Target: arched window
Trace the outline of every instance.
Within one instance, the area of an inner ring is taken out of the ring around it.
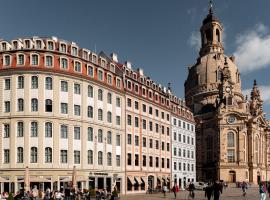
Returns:
[[[112,104],[112,95],[113,94],[109,93],[107,95],[107,102],[108,104]]]
[[[24,158],[23,151],[23,147],[18,147],[17,150],[17,163],[23,163]]]
[[[98,100],[103,101],[103,92],[100,88],[98,91]]]
[[[98,120],[102,121],[103,119],[103,110],[102,109],[98,109]]]
[[[93,118],[93,107],[92,106],[88,106],[88,112],[87,110],[88,118]]]
[[[103,142],[103,132],[100,128],[98,131],[98,142],[101,143]]]
[[[93,141],[93,128],[92,127],[88,127],[88,141]]]
[[[98,165],[103,165],[103,153],[104,152],[100,151],[98,153]]]
[[[234,133],[233,132],[229,132],[227,135],[227,147],[235,147]]]
[[[88,150],[88,164],[93,164],[93,151],[92,150]]]
[[[108,131],[107,134],[107,144],[112,144],[112,135],[111,131]]]
[[[112,166],[112,155],[109,151],[107,154],[107,164],[108,166]]]
[[[93,87],[90,85],[88,85],[88,97],[93,98]]]
[[[221,69],[218,69],[217,71],[217,75],[215,76],[217,76],[216,80],[219,81],[221,81],[222,77],[222,73]]]
[[[255,163],[259,164],[259,159],[260,161],[259,156],[259,150],[260,146],[259,143],[259,139],[257,135],[255,138]]]
[[[4,58],[4,66],[9,66],[11,62],[11,56],[9,55],[5,55]]]
[[[45,102],[45,111],[48,112],[52,112],[52,100],[50,99],[46,99]]]
[[[31,56],[32,61],[31,64],[34,65],[38,65],[39,58],[37,54],[35,54]]]
[[[30,160],[31,163],[37,163],[37,147],[31,147]]]
[[[227,159],[229,163],[231,163],[235,162],[235,134],[232,132],[228,132],[227,135]]]
[[[68,69],[68,60],[65,58],[61,58],[61,68],[64,69]]]
[[[19,98],[18,101],[18,112],[20,112],[24,111],[24,100],[21,98]]]
[[[46,77],[46,81],[45,85],[47,90],[52,90],[53,85],[52,78],[50,77]]]
[[[46,56],[45,59],[46,63],[44,64],[48,67],[52,67],[53,65],[53,57],[51,56]]]
[[[33,89],[37,89],[38,87],[38,77],[36,76],[32,76],[31,79],[31,88]]]
[[[32,98],[34,99],[31,99],[31,111],[34,112],[38,111],[38,100],[36,98]]]
[[[45,150],[45,163],[52,163],[52,148],[48,147],[46,147]]]
[[[23,54],[19,54],[17,58],[17,64],[20,65],[24,65],[24,55]]]
[[[37,137],[38,135],[38,123],[36,122],[31,122],[31,137]]]
[[[109,110],[107,113],[107,121],[108,123],[112,123],[112,114]]]
[[[75,61],[74,67],[74,71],[77,72],[81,72],[81,63],[77,61]]]
[[[17,136],[19,137],[23,137],[24,133],[24,126],[23,122],[18,122],[17,125]]]
[[[24,77],[22,76],[18,76],[18,89],[23,89],[24,87]]]
[[[52,137],[52,123],[50,122],[46,122],[45,125],[45,137]]]
[[[220,32],[219,29],[216,29],[216,40],[217,42],[221,42]]]

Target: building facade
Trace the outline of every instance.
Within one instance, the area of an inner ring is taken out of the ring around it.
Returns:
[[[171,141],[172,149],[172,178],[173,184],[178,185],[180,189],[185,189],[189,182],[196,182],[196,143],[195,128],[195,124],[193,116],[190,110],[186,108],[184,104],[185,102],[178,98],[174,96],[172,103],[174,105],[173,108],[171,121],[172,129]]]
[[[77,187],[81,189],[106,189],[110,192],[115,185],[121,194],[145,192],[150,188],[155,189],[160,188],[165,184],[170,188],[174,183],[172,176],[172,115],[184,124],[173,128],[187,136],[187,142],[181,143],[174,142],[177,147],[187,149],[187,156],[178,162],[185,162],[187,172],[183,171],[182,183],[195,180],[192,169],[196,167],[193,161],[193,132],[194,120],[192,114],[183,101],[173,95],[171,90],[156,83],[144,74],[142,69],[133,70],[129,61],[123,64],[119,63],[116,53],[108,56],[103,52],[97,54],[92,51],[78,47],[74,42],[69,42],[55,38],[44,38],[35,37],[8,41],[0,40],[0,138],[0,191],[15,191],[24,188],[24,176],[25,168],[29,166],[30,186],[37,185],[39,189],[63,189],[69,185],[72,180],[72,174],[75,166]],[[181,177],[177,175],[177,182]]]
[[[197,176],[198,180],[206,181],[211,180],[223,180],[228,182],[245,181],[253,183],[269,180],[269,172],[268,168],[270,163],[269,158],[269,122],[266,118],[262,107],[263,102],[260,96],[260,92],[255,81],[251,94],[251,99],[245,98],[241,89],[241,78],[240,73],[235,63],[235,56],[225,56],[222,40],[223,36],[223,29],[220,21],[214,16],[211,4],[208,14],[204,20],[200,30],[202,44],[196,64],[189,68],[188,77],[185,83],[185,95],[187,106],[193,111],[196,123],[197,171]]]
[[[1,60],[0,67],[1,74],[0,79],[0,94],[1,136],[0,140],[1,154],[0,161],[1,177],[5,180],[1,187],[8,191],[16,191],[23,187],[25,166],[29,166],[31,187],[34,184],[43,189],[49,188],[60,189],[66,186],[71,179],[73,166],[76,166],[78,188],[106,188],[111,189],[115,183],[123,193],[125,182],[125,162],[123,154],[125,146],[125,101],[121,70],[111,62],[88,50],[81,49],[75,44],[53,38],[36,38],[20,39],[9,42],[1,40],[0,47]]]

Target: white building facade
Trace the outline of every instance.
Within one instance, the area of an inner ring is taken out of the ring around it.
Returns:
[[[196,148],[195,131],[195,122],[184,118],[178,115],[172,115],[171,121],[172,127],[172,136],[171,140],[172,144],[172,179],[173,183],[177,185],[182,189],[186,188],[189,182],[196,182],[196,157],[195,152]]]

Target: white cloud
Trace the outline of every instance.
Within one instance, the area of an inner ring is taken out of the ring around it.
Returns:
[[[260,90],[261,97],[265,104],[270,104],[270,85],[261,85],[263,86],[259,86],[259,90]],[[249,98],[250,96],[250,94],[252,89],[250,88],[251,89],[247,89],[243,90],[243,95],[245,95],[246,96],[247,94]]]
[[[270,37],[269,28],[262,24],[257,24],[254,29],[248,31],[242,34],[237,36],[236,42],[237,48],[234,54],[236,57],[237,64],[239,68],[242,73],[247,73],[256,70],[268,67],[270,67]]]
[[[188,41],[188,44],[192,47],[193,47],[197,50],[199,50],[201,46],[201,36],[199,32],[192,32],[190,37]]]

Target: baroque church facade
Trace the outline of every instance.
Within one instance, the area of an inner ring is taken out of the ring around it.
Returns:
[[[270,123],[266,118],[263,109],[263,101],[261,98],[259,89],[255,80],[251,94],[250,99],[244,96],[241,87],[241,80],[240,73],[236,65],[235,56],[226,56],[224,53],[224,47],[222,42],[223,30],[221,23],[213,14],[212,6],[210,3],[209,13],[203,21],[200,31],[201,33],[201,47],[197,61],[193,66],[189,67],[187,79],[185,83],[185,97],[187,106],[193,111],[196,122],[196,141],[197,177],[198,181],[222,180],[229,182],[245,181],[253,183],[257,183],[261,181],[265,181],[270,179],[269,167],[270,161],[269,153],[270,129]]]

